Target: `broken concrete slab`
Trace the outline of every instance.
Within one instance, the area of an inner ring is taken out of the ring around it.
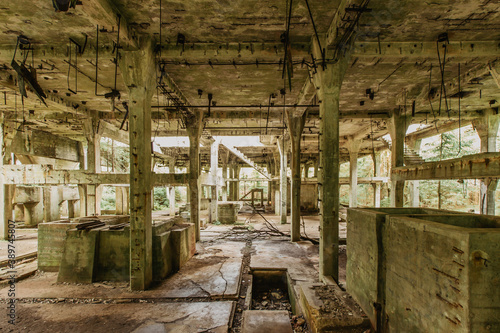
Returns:
[[[47,304],[35,303],[31,304],[21,303],[16,303],[16,327],[20,328],[19,332],[54,332],[59,331],[72,332],[80,332],[84,326],[87,332],[173,332],[177,333],[186,332],[227,332],[232,317],[234,302],[222,301],[223,302],[167,303],[84,304],[73,304],[67,303]],[[0,323],[0,331],[9,331],[13,326],[3,319]]]
[[[219,297],[228,299],[237,298],[239,290],[241,275],[241,260],[242,256],[241,251],[245,244],[240,242],[228,242],[205,247],[200,255],[195,256],[175,275],[165,281],[162,285],[164,288],[161,293],[162,297]]]
[[[301,283],[300,288],[301,293],[300,298],[300,302],[303,312],[312,333],[335,331],[335,329],[362,327],[369,328],[369,321],[360,308],[349,306],[347,302],[348,294],[342,291],[336,286],[327,286],[320,284]]]
[[[247,310],[243,312],[243,319],[241,331],[243,333],[260,333],[264,332],[283,333],[293,333],[288,311],[280,310]]]

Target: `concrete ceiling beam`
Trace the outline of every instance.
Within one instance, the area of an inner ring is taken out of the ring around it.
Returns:
[[[490,177],[495,178],[500,177],[500,153],[483,153],[465,156],[455,159],[444,160],[435,162],[427,162],[422,164],[409,166],[397,167],[393,167],[391,179],[400,181],[417,180],[461,179],[482,179]]]
[[[379,42],[375,41],[359,41],[354,44],[352,57],[374,57],[389,58],[394,57],[399,58],[403,57],[414,58],[437,58],[437,53],[436,42],[424,42],[420,41],[408,42],[386,41]],[[500,52],[500,43],[493,40],[491,41],[450,41],[447,45],[447,57],[460,58],[468,58],[487,57],[496,58]],[[443,50],[443,43],[439,43],[439,47]]]
[[[188,43],[184,44],[164,43],[161,46],[163,61],[172,62],[170,61],[185,63],[201,61],[210,66],[208,62],[210,60],[215,67],[218,62],[250,60],[256,61],[256,59],[269,60],[278,60],[282,58],[284,53],[284,43],[257,43],[249,42],[247,43]],[[310,43],[291,43],[292,55],[295,58],[303,58],[310,57]]]

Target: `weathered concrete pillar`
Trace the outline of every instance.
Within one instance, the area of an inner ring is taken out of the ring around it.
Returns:
[[[404,166],[404,143],[407,129],[411,122],[411,117],[400,114],[401,111],[395,110],[387,123],[392,142],[391,153],[391,168]],[[391,207],[403,207],[404,201],[404,189],[405,181],[395,181],[391,180]]]
[[[349,207],[357,207],[357,194],[358,180],[357,182],[358,174],[358,156],[360,148],[361,143],[361,139],[353,137],[349,137],[347,147],[349,152],[350,162],[350,169],[349,180],[350,188]]]
[[[68,218],[74,218],[75,216],[75,200],[67,200]]]
[[[300,144],[303,130],[306,118],[306,114],[305,112],[301,115],[297,115],[292,112],[288,112],[288,119],[292,150],[291,159],[291,170],[292,174],[291,187],[291,241],[294,242],[299,241],[301,237],[300,230],[300,197],[301,175],[301,156],[300,151],[301,147]],[[285,217],[285,223],[286,221],[286,215]]]
[[[228,167],[227,162],[226,160],[223,164],[222,171],[223,183],[221,188],[222,194],[222,201],[226,202],[228,199],[228,180],[227,182],[228,174]]]
[[[200,110],[195,112],[186,117],[186,122],[187,130],[190,142],[190,148],[189,181],[190,214],[191,222],[195,224],[196,230],[196,240],[200,241],[200,201],[201,197],[200,188],[200,155],[199,150],[203,119],[203,114]]]
[[[498,132],[500,117],[497,109],[491,109],[491,108],[484,111],[484,116],[478,119],[474,119],[472,123],[480,138],[481,146],[480,153],[491,152],[496,152],[496,140]],[[495,194],[498,182],[498,180],[487,178],[480,181],[480,210],[481,214],[495,215]]]
[[[409,182],[410,188],[410,203],[412,207],[417,207],[417,209],[420,205],[419,188],[419,181],[417,180],[418,181],[413,181]],[[418,139],[413,142],[410,143],[410,145],[415,152],[415,153],[419,154],[420,152],[421,144],[422,140]]]
[[[287,162],[287,142],[283,137],[278,140],[278,146],[280,154],[280,204],[281,202],[280,208],[281,224],[286,224],[287,222]]]
[[[218,155],[220,140],[211,140],[211,152],[210,159],[211,163],[210,166],[211,190],[211,195],[210,218],[211,223],[218,221],[218,198],[219,186],[217,174],[219,155]]]
[[[3,181],[3,177],[0,177],[0,239],[7,240],[9,239],[9,220],[14,221],[13,210],[13,199],[15,191],[15,185],[4,185]],[[2,169],[4,165],[11,164],[11,155],[9,152],[9,148],[15,133],[12,129],[9,131],[5,122],[3,113],[0,113],[0,169]]]
[[[331,277],[338,282],[339,276],[338,258],[339,254],[339,166],[340,162],[339,139],[339,106],[340,90],[347,66],[349,56],[349,52],[339,54],[338,62],[318,66],[317,70],[313,77],[313,81],[316,88],[320,107],[320,129],[319,146],[320,167],[318,175],[320,210],[320,244],[319,248],[320,256],[319,262],[320,278]],[[313,53],[317,60],[321,59],[324,51],[326,59],[333,56],[331,50],[320,50],[317,41],[313,41]],[[322,44],[327,43],[324,39]]]
[[[171,216],[175,216],[175,186],[170,186],[169,189],[168,193],[169,195],[169,215]],[[169,162],[169,173],[175,173],[175,158],[172,158]]]
[[[129,131],[130,161],[130,255],[130,289],[135,290],[146,290],[152,282],[152,187],[151,106],[151,99],[156,86],[155,61],[152,43],[149,38],[145,37],[140,42],[140,48],[136,50],[123,52],[119,63],[124,81],[128,89],[129,105]]]
[[[115,215],[122,215],[124,214],[123,209],[123,198],[122,187],[120,186],[116,186],[115,189]]]
[[[98,133],[99,121],[97,114],[95,112],[88,121],[84,124],[87,140],[87,171],[91,173],[101,173],[100,141],[101,137]],[[97,187],[101,184],[89,184],[86,191],[87,197],[87,215],[100,215],[100,202],[99,198],[101,189]]]
[[[380,152],[376,152],[371,154],[372,160],[373,160],[374,172],[374,177],[381,177],[381,173]],[[378,208],[380,207],[381,199],[381,184],[379,183],[373,183],[372,186],[374,190],[374,207]]]
[[[79,206],[80,210],[79,215],[81,217],[87,216],[87,186],[85,185],[78,185],[79,197]],[[84,145],[82,142],[78,142],[78,149],[79,169],[81,170],[85,170],[86,168],[85,157],[85,150]]]
[[[239,199],[239,182],[240,181],[236,180],[230,182],[230,200],[233,201],[238,201]],[[231,178],[234,179],[239,179],[240,169],[241,169],[239,165],[234,163],[231,167]]]
[[[59,189],[55,186],[44,186],[43,189],[43,207],[44,221],[47,222],[55,221],[60,219],[60,204],[61,200],[59,194]]]

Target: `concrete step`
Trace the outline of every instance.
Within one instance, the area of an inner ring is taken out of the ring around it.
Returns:
[[[260,333],[264,332],[283,333],[293,333],[293,332],[289,317],[289,312],[282,310],[247,310],[243,312],[243,318],[241,330],[242,333]]]

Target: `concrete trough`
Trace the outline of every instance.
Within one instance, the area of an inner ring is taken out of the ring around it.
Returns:
[[[110,230],[109,225],[121,223],[126,216],[114,217],[107,217],[103,216],[101,220],[107,224],[105,226],[88,231],[75,229],[77,223],[66,221],[53,222],[40,224],[39,231],[38,254],[39,252],[38,268],[43,271],[59,271],[58,282],[89,283],[97,281],[128,281],[130,277],[130,226],[115,230]],[[194,225],[186,222],[178,217],[153,223],[153,279],[161,280],[179,269],[193,256],[196,251]]]
[[[406,209],[397,208],[393,209],[348,209],[347,254],[347,290],[360,305],[369,317],[372,324],[380,332],[419,332],[423,331],[486,332],[500,331],[500,218],[481,215],[455,213],[437,210],[412,208]]]

